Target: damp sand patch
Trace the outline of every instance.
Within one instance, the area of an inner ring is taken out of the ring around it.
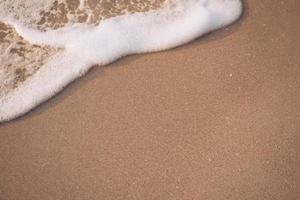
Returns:
[[[0,121],[7,121],[24,114],[62,90],[69,83],[83,75],[94,65],[105,65],[127,55],[165,50],[184,44],[209,32],[233,23],[241,15],[242,5],[240,0],[118,0],[114,1],[100,0],[48,0],[44,1],[32,0],[21,1],[17,0],[2,1],[0,6],[0,22]],[[29,15],[34,10],[39,11],[34,15]]]

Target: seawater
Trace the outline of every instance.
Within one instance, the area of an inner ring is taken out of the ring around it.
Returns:
[[[165,50],[184,44],[209,32],[230,24],[237,20],[242,12],[242,4],[240,0],[117,0],[113,1],[95,0],[47,0],[43,1],[37,0],[2,0],[0,6],[0,121],[6,121],[20,116],[54,95],[75,79],[83,75],[94,65],[105,65],[127,55]]]

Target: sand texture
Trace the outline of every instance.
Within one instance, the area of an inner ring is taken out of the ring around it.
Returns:
[[[239,22],[227,28],[208,35],[187,45],[165,52],[127,57],[105,67],[96,67],[84,77],[68,86],[64,91],[25,116],[7,123],[0,124],[0,200],[6,200],[70,200],[84,199],[157,200],[178,199],[182,200],[201,199],[218,200],[222,199],[239,200],[300,200],[300,50],[300,4],[299,0],[276,1],[272,0],[244,0],[245,12]]]

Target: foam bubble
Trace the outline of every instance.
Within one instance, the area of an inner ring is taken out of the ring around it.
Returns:
[[[33,44],[46,45],[56,48],[64,49],[59,53],[54,55],[29,79],[22,84],[22,85],[0,99],[0,121],[10,120],[27,112],[44,101],[48,99],[61,90],[69,83],[75,79],[85,74],[93,65],[98,64],[105,65],[123,56],[131,54],[159,51],[175,47],[188,42],[206,33],[227,25],[237,20],[242,11],[241,0],[173,0],[166,3],[162,8],[144,13],[127,14],[104,20],[99,25],[75,24],[71,25],[55,30],[42,31],[35,29],[28,28],[16,20],[8,19],[1,20],[12,25],[23,38]],[[79,5],[83,7],[85,1],[81,0]]]

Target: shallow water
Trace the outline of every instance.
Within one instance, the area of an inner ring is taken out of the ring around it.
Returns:
[[[0,64],[0,121],[12,119],[27,112],[60,91],[67,84],[86,73],[90,67],[97,64],[105,65],[125,55],[168,49],[188,42],[208,32],[225,26],[235,21],[240,16],[242,9],[240,0],[118,0],[114,1],[98,0],[48,0],[44,1],[34,0],[23,1],[19,0],[5,0],[0,2]]]

